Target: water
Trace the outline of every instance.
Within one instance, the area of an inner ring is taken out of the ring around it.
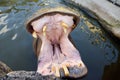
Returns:
[[[46,0],[0,0],[0,60],[4,62],[10,67],[14,70],[28,70],[28,71],[32,70],[36,70],[37,62],[36,56],[33,49],[32,44],[33,39],[31,35],[26,31],[24,23],[28,17],[42,6],[45,5],[50,5],[48,4],[53,2],[52,1],[55,1],[61,2],[61,0],[52,0],[50,1]],[[81,17],[80,15],[81,20],[79,24],[71,34],[72,37],[75,44],[77,48],[80,52],[82,59],[86,65],[88,69],[88,75],[81,80],[119,80],[120,78],[119,76],[120,72],[120,68],[119,70],[120,64],[120,46],[112,39],[109,36],[101,27],[99,23],[95,20],[84,14],[83,12],[79,11],[81,15]]]

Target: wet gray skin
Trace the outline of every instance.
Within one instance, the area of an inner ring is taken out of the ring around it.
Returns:
[[[33,37],[26,31],[24,23],[31,15],[41,8],[48,5],[53,6],[55,6],[50,4],[53,3],[55,4],[60,3],[65,3],[61,0],[13,0],[0,0],[0,60],[4,62],[13,70],[21,70],[32,71],[36,71],[37,67],[37,59],[33,49]],[[86,14],[79,9],[79,7],[76,7],[72,5],[64,4],[66,5],[73,8],[78,8],[77,11],[79,12],[80,16],[79,15],[80,21],[78,25],[70,34],[72,38],[72,40],[75,44],[76,48],[79,50],[81,57],[83,61],[86,65],[88,69],[88,73],[84,78],[83,76],[82,80],[116,80],[120,79],[120,75],[119,77],[120,71],[120,63],[119,65],[120,59],[120,45],[117,43],[120,41],[115,42],[115,39],[108,36],[111,34],[107,34],[107,33],[97,21]]]
[[[62,77],[67,78],[65,77],[72,78],[79,78],[85,76],[87,73],[87,69],[85,65],[81,59],[79,51],[76,49],[69,39],[69,35],[72,30],[77,26],[80,19],[79,18],[79,13],[76,11],[66,6],[58,4],[60,5],[58,7],[58,5],[54,7],[44,8],[44,7],[39,10],[27,21],[26,26],[27,30],[32,34],[34,38],[37,38],[34,41],[34,45],[35,51],[38,57],[38,63],[37,72],[44,76],[51,75],[55,76],[56,77]]]

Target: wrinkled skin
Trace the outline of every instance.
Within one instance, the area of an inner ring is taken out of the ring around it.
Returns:
[[[35,49],[38,56],[38,63],[37,72],[45,76],[48,75],[53,75],[57,77],[69,77],[76,78],[84,76],[87,72],[87,70],[84,64],[81,59],[79,52],[73,45],[70,41],[68,37],[74,26],[73,16],[64,15],[59,13],[57,13],[53,15],[46,15],[32,22],[31,24],[33,27],[34,32],[33,35],[33,36],[38,38],[37,39],[35,42]]]

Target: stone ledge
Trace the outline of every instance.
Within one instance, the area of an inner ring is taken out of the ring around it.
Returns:
[[[118,5],[119,7],[120,5],[120,0],[108,0],[110,1],[114,4]]]
[[[4,63],[0,61],[0,77],[2,77],[6,75],[8,73],[12,71],[12,69],[11,69]]]
[[[39,74],[35,71],[26,71],[23,70],[19,71],[13,71],[9,73],[5,76],[0,79],[1,80],[64,80],[62,79],[51,76],[43,76]]]
[[[63,0],[67,3],[68,3],[79,6],[79,7],[83,8],[88,11],[89,11],[96,16],[93,18],[95,18],[102,24],[105,29],[113,35],[119,38],[120,40],[120,7],[118,7],[115,5],[106,0]]]

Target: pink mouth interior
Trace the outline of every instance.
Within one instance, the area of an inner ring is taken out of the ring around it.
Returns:
[[[37,72],[38,72],[43,75],[52,75],[55,73],[52,70],[53,65],[54,66],[57,66],[62,67],[62,64],[70,64],[72,66],[77,65],[81,60],[81,58],[79,52],[73,45],[70,41],[68,37],[70,32],[72,31],[72,28],[74,24],[73,17],[74,16],[62,15],[58,13],[59,14],[51,15],[52,16],[48,15],[47,15],[33,22],[32,22],[31,26],[32,25],[34,30],[37,34],[40,39],[41,39],[42,43],[40,50],[40,52],[38,58],[38,67]],[[66,33],[64,30],[62,24],[61,26],[61,22],[63,22],[68,25],[67,30],[66,28]],[[46,33],[45,31],[46,35],[44,36],[43,30],[42,32],[44,26],[48,27],[46,29]]]

